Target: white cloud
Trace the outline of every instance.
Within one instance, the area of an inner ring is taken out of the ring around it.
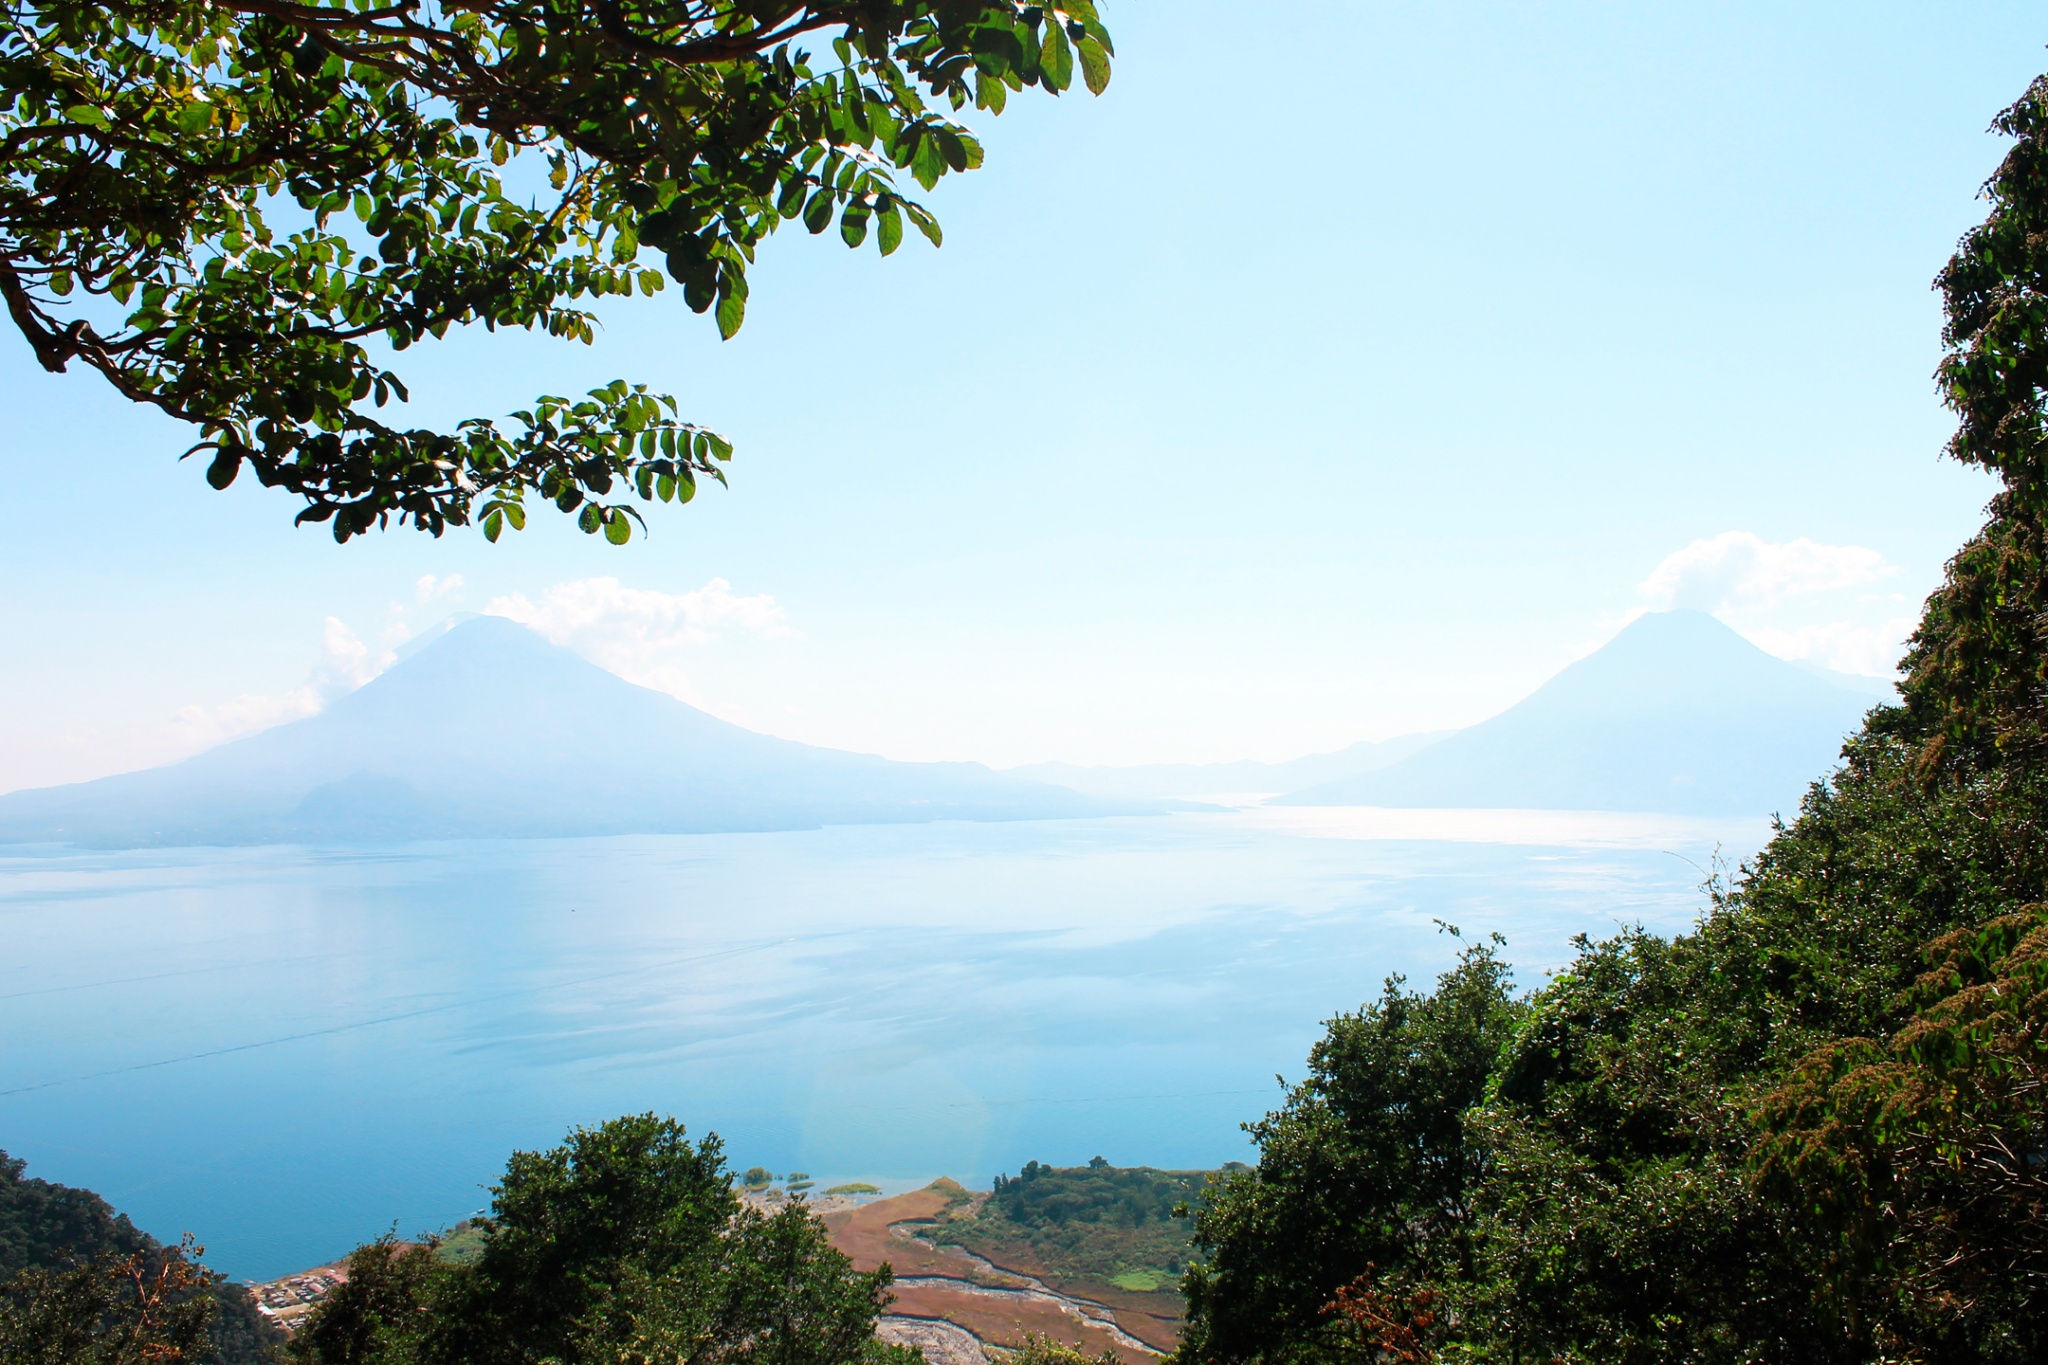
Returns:
[[[169,727],[171,743],[187,752],[195,752],[241,736],[317,713],[328,701],[361,686],[389,666],[394,657],[390,648],[373,651],[343,621],[331,616],[324,620],[321,657],[304,684],[280,694],[244,694],[224,703],[185,706],[176,712]]]
[[[1643,599],[1654,608],[1688,608],[1712,613],[1769,652],[1788,659],[1809,661],[1844,672],[1883,676],[1891,674],[1915,623],[1914,604],[1902,593],[1882,587],[1900,571],[1879,552],[1862,546],[1825,544],[1805,537],[1773,543],[1746,531],[1729,531],[1694,541],[1665,558],[1638,587]]]
[[[520,593],[491,598],[483,614],[502,616],[531,627],[555,643],[571,647],[627,680],[703,705],[677,655],[683,650],[705,646],[727,634],[771,638],[792,636],[783,608],[768,594],[738,595],[724,578],[713,578],[700,589],[681,594],[628,587],[610,576],[566,581],[546,590],[537,603]]]
[[[1870,625],[1841,621],[1805,625],[1789,629],[1760,626],[1743,632],[1761,649],[1785,659],[1812,661],[1840,672],[1880,677],[1891,677],[1918,620],[1908,614]]]
[[[196,752],[238,737],[316,713],[323,702],[316,690],[307,685],[279,695],[244,694],[226,702],[209,705],[191,704],[178,709],[169,725],[170,736],[176,748],[183,752]]]
[[[1879,552],[1864,547],[1823,544],[1804,537],[1784,543],[1768,542],[1750,532],[1728,531],[1711,538],[1699,539],[1667,557],[1640,587],[1644,595],[1658,605],[1714,611],[1772,608],[1788,598],[1876,583],[1898,572]]]
[[[323,632],[323,657],[312,673],[311,684],[325,699],[351,691],[376,677],[393,662],[393,652],[388,649],[373,652],[347,625],[336,617],[325,617]]]
[[[695,591],[677,594],[627,587],[612,577],[566,581],[544,591],[537,603],[518,593],[492,598],[484,610],[529,625],[557,643],[568,645],[628,680],[665,691],[702,706],[678,654],[733,633],[769,638],[791,635],[783,610],[770,594],[737,595],[726,580],[716,577]],[[416,607],[430,607],[460,596],[464,585],[460,574],[438,577],[429,573],[413,584],[413,603],[391,602],[392,618],[373,647],[340,619],[324,619],[320,656],[301,685],[276,694],[244,694],[223,702],[181,707],[161,733],[161,747],[179,756],[319,712],[331,701],[373,680],[395,661],[395,648],[415,633],[406,619]]]
[[[464,586],[464,578],[459,572],[443,578],[430,574],[421,576],[415,583],[415,601],[424,604],[439,599],[459,596]]]

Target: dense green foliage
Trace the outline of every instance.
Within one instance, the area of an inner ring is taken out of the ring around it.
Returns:
[[[95,1193],[25,1176],[26,1162],[0,1154],[0,1281],[28,1268],[54,1266],[71,1259],[88,1258],[104,1250],[123,1255],[145,1248],[151,1240]]]
[[[153,1252],[138,1251],[122,1258],[108,1253],[61,1269],[28,1269],[0,1287],[0,1359],[11,1365],[154,1365],[201,1360],[208,1354],[208,1327],[217,1306],[205,1291],[209,1278],[192,1258],[189,1245]]]
[[[1333,1021],[1304,1082],[1260,1125],[1258,1166],[1220,1182],[1198,1212],[1184,1365],[1290,1361],[1843,1362],[2026,1362],[2048,1358],[2048,912],[2048,557],[2048,77],[1997,122],[2016,142],[1986,190],[1993,209],[1939,278],[1949,313],[1940,383],[1961,424],[1949,452],[2004,478],[1985,529],[1955,557],[1913,640],[1900,705],[1876,709],[1831,776],[1732,887],[1720,887],[1694,932],[1668,940],[1637,931],[1581,947],[1573,966],[1525,999],[1515,1000],[1490,949],[1474,949],[1425,996],[1390,988],[1379,1003]]]
[[[877,1343],[874,1323],[888,1300],[888,1270],[859,1275],[827,1241],[824,1226],[797,1200],[768,1216],[738,1200],[716,1137],[692,1144],[680,1124],[644,1114],[577,1131],[552,1151],[515,1153],[494,1193],[491,1217],[479,1221],[480,1248],[461,1261],[439,1256],[432,1245],[402,1246],[388,1239],[361,1248],[349,1258],[347,1283],[328,1297],[290,1344],[302,1365],[615,1365],[619,1362],[686,1361],[708,1365],[914,1365],[916,1354]]]
[[[1183,1281],[1189,1308],[1183,1353],[1189,1360],[1295,1359],[1324,1333],[1324,1309],[1341,1287],[1375,1271],[1397,1280],[1463,1272],[1471,1261],[1472,1194],[1481,1158],[1464,1129],[1464,1115],[1480,1098],[1519,1013],[1493,943],[1472,945],[1430,996],[1406,992],[1399,977],[1388,981],[1380,1001],[1334,1020],[1309,1057],[1310,1075],[1292,1089],[1283,1108],[1250,1128],[1262,1151],[1256,1168],[1221,1178],[1196,1213],[1196,1235],[1204,1256]]]
[[[1099,1294],[1106,1287],[1138,1293],[1168,1291],[1189,1260],[1190,1224],[1183,1214],[1205,1187],[1206,1172],[1114,1167],[1100,1156],[1083,1166],[1059,1168],[1034,1161],[1026,1163],[1016,1178],[998,1176],[988,1199],[952,1209],[931,1235],[1008,1266],[1028,1267],[1055,1284]]]
[[[1004,1357],[1004,1365],[1122,1365],[1118,1356],[1112,1351],[1105,1351],[1100,1357],[1091,1357],[1081,1350],[1061,1343],[1041,1334],[1027,1333],[1022,1345]]]
[[[0,1152],[0,1360],[84,1361],[141,1359],[144,1344],[178,1344],[186,1359],[218,1365],[257,1365],[270,1360],[284,1336],[260,1314],[247,1290],[199,1270],[184,1247],[164,1247],[92,1192],[25,1177],[25,1163]]]
[[[1002,109],[1013,91],[1107,85],[1111,44],[1090,0],[885,0],[857,3],[715,0],[6,0],[0,17],[0,299],[45,369],[86,364],[126,397],[198,426],[212,484],[224,488],[242,468],[305,501],[300,521],[328,521],[339,540],[397,518],[433,532],[478,520],[488,537],[522,525],[531,492],[616,542],[629,538],[640,501],[685,499],[730,453],[722,438],[678,419],[674,401],[618,382],[577,401],[543,396],[505,428],[480,416],[443,432],[388,424],[375,413],[408,390],[370,342],[398,351],[470,323],[592,341],[591,301],[681,285],[685,301],[730,336],[741,324],[757,247],[786,220],[893,253],[909,225],[938,244],[937,221],[896,183],[901,170],[923,187],[981,164],[981,146],[948,112]]]
[[[1042,1227],[1077,1222],[1107,1223],[1131,1228],[1172,1218],[1176,1208],[1202,1189],[1202,1173],[1115,1167],[1099,1156],[1083,1167],[1056,1168],[1034,1161],[1026,1163],[1015,1180],[998,1174],[986,1210],[1022,1227]]]

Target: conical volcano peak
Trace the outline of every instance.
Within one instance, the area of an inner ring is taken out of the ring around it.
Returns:
[[[1724,623],[1702,611],[1676,610],[1639,616],[1598,650],[1566,667],[1512,708],[1380,771],[1294,793],[1287,804],[1596,809],[1761,816],[1794,808],[1809,782],[1828,768],[1872,700],[1764,652]]]
[[[656,691],[633,684],[510,619],[481,615],[454,623],[378,676],[314,716],[247,737],[171,766],[72,786],[0,795],[0,842],[63,842],[109,846],[557,836],[796,829],[828,824],[1062,818],[1136,810],[965,763],[909,763],[811,746],[746,730]]]

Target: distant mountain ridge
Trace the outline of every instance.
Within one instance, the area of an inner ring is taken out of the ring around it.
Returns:
[[[659,692],[633,685],[506,619],[480,616],[460,623],[319,714],[250,736],[169,766],[67,786],[0,794],[0,843],[59,843],[112,847],[777,830],[830,824],[1064,818],[1139,810],[965,763],[908,763],[810,746],[744,730]]]
[[[1569,666],[1516,706],[1385,768],[1292,792],[1275,804],[1592,809],[1710,815],[1792,813],[1809,784],[1833,768],[1844,740],[1876,701],[1766,653],[1708,614],[1673,610],[1641,616],[1595,653]]]
[[[1877,698],[1766,654],[1711,616],[1678,610],[1645,616],[1507,711],[1461,732],[1404,736],[1286,762],[1096,768],[1044,763],[1000,773],[974,763],[907,763],[799,744],[746,730],[620,678],[500,617],[458,621],[322,713],[224,745],[178,764],[69,786],[0,794],[0,844],[53,843],[114,847],[758,831],[859,823],[1072,818],[1162,810],[1171,800],[1285,791],[1275,804],[1584,809],[1751,816],[1791,810]]]
[[[1454,732],[1440,731],[1399,736],[1383,741],[1362,741],[1337,751],[1280,762],[1241,761],[1200,764],[1164,764],[1121,766],[1087,766],[1056,762],[1039,763],[1004,770],[1012,775],[1062,785],[1098,798],[1136,800],[1171,799],[1195,800],[1226,794],[1282,793],[1375,771],[1402,760]]]

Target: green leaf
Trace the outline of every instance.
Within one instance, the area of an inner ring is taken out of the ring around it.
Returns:
[[[97,107],[81,104],[65,108],[63,114],[68,121],[102,129],[110,127],[110,121],[107,115]]]
[[[502,532],[504,523],[504,516],[501,510],[494,507],[483,519],[482,530],[488,542],[495,543]]]
[[[1008,90],[1002,79],[977,72],[975,76],[975,100],[977,107],[988,109],[992,114],[1001,115],[1006,107]]]
[[[777,203],[777,211],[784,220],[794,218],[803,209],[808,182],[802,175],[792,174],[785,185]]]
[[[742,294],[735,292],[727,294],[719,299],[715,316],[722,339],[729,339],[741,328],[745,312],[745,298]]]
[[[904,204],[905,211],[911,222],[919,230],[935,248],[943,246],[943,233],[940,225],[930,213],[916,204]]]
[[[1079,52],[1085,83],[1092,94],[1101,95],[1110,82],[1111,68],[1109,55],[1098,41],[1091,36],[1079,43]]]
[[[1050,92],[1057,93],[1070,87],[1072,78],[1073,56],[1070,42],[1063,28],[1048,18],[1045,37],[1040,53],[1040,64],[1042,83]]]
[[[924,125],[913,121],[900,129],[898,136],[888,149],[892,161],[898,168],[910,165],[926,133]]]
[[[842,238],[848,246],[856,248],[862,244],[866,238],[871,210],[864,204],[857,200],[849,203],[841,218],[840,227]]]
[[[622,545],[628,542],[632,533],[631,520],[623,511],[611,510],[606,513],[604,524],[604,535],[608,542],[614,545]]]
[[[209,465],[206,475],[207,483],[216,490],[224,490],[234,482],[242,462],[242,455],[239,450],[221,448]]]
[[[939,139],[931,130],[927,130],[927,135],[920,139],[911,162],[912,173],[922,187],[928,190],[932,189],[945,172],[946,166],[944,154],[939,144]]]
[[[830,224],[835,204],[834,196],[829,190],[820,189],[812,197],[803,214],[804,225],[814,235],[822,233]]]
[[[878,215],[876,226],[878,247],[881,255],[887,257],[899,248],[903,233],[902,215],[896,203],[890,199]]]

